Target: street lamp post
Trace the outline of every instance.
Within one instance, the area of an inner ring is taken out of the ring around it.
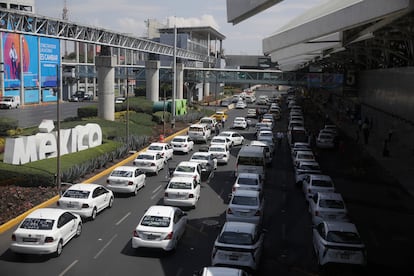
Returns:
[[[60,75],[59,64],[56,64],[56,73],[57,79],[56,86],[57,105],[56,103],[57,108],[56,112],[57,112],[57,159],[56,167],[57,165],[56,172],[56,185],[58,190],[58,194],[61,195],[61,170],[60,157],[61,153],[60,142]]]
[[[127,73],[127,77],[126,86],[127,84],[126,91],[126,141],[128,151],[129,149],[129,72],[128,67],[126,67]]]

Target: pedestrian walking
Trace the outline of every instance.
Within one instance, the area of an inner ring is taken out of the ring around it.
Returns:
[[[223,115],[221,121],[222,128],[224,128],[225,124],[225,119]]]

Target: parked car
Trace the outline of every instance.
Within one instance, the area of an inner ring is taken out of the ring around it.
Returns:
[[[163,156],[160,153],[156,152],[151,152],[145,151],[140,153],[139,153],[133,162],[133,165],[142,171],[146,173],[151,173],[155,175],[158,175],[159,171],[163,169],[165,164],[165,160]]]
[[[200,186],[194,178],[188,177],[172,177],[167,185],[166,189],[165,189],[163,201],[165,205],[169,205],[181,207],[191,207],[195,208],[198,201],[200,197]]]
[[[263,182],[259,174],[253,173],[239,173],[237,177],[235,182],[232,188],[233,193],[239,190],[250,190],[257,191],[261,192],[263,189]]]
[[[172,146],[168,143],[160,142],[154,142],[149,145],[146,151],[149,152],[153,152],[160,153],[162,157],[163,157],[165,161],[173,159],[173,150]]]
[[[165,251],[170,251],[176,248],[185,231],[187,223],[187,214],[177,207],[169,206],[164,206],[154,205],[147,210],[134,230],[131,244],[133,249],[142,248],[157,248],[162,249]]]
[[[112,171],[108,177],[106,181],[107,185],[106,187],[110,190],[115,193],[132,193],[133,195],[137,195],[139,189],[145,186],[146,182],[146,176],[144,172],[138,168],[134,166],[119,166]]]
[[[13,252],[21,254],[50,254],[54,253],[57,256],[61,255],[64,246],[74,237],[80,236],[82,229],[82,221],[80,215],[58,208],[40,208],[32,212],[24,218],[12,235],[12,242],[9,249]]]
[[[177,136],[172,139],[171,144],[174,152],[177,152],[188,153],[193,150],[194,146],[194,141],[188,136],[184,136]]]
[[[367,262],[367,255],[365,246],[361,239],[360,235],[356,228],[355,224],[349,222],[333,221],[323,221],[313,228],[313,245],[317,258],[318,264],[322,266],[331,263],[335,263],[352,264],[365,266]]]
[[[239,189],[232,193],[231,198],[226,211],[226,221],[236,221],[247,222],[257,224],[261,224],[263,216],[264,205],[264,201],[263,194],[259,191]]]
[[[229,160],[230,156],[230,154],[229,150],[226,145],[221,144],[214,144],[210,146],[209,149],[208,153],[209,153],[216,159],[218,164],[227,164]]]
[[[264,235],[257,225],[251,223],[241,222],[226,222],[223,226],[218,236],[215,241],[211,256],[211,262],[213,266],[234,266],[247,268],[253,270],[257,270],[261,259],[264,237]]]
[[[183,161],[181,161],[176,167],[173,173],[173,176],[177,176],[190,177],[194,179],[199,185],[201,182],[201,177],[202,171],[201,164],[197,162]]]
[[[335,191],[334,184],[330,176],[321,174],[309,174],[304,178],[302,183],[302,187],[305,197],[308,201],[312,198],[315,193],[320,192],[333,192]]]
[[[329,221],[333,220],[338,221],[349,221],[348,214],[345,204],[341,194],[337,193],[329,192],[328,193],[322,192],[316,192],[313,196],[309,202],[309,211],[312,217],[312,221],[314,225],[317,225],[323,221]]]
[[[314,161],[300,161],[296,167],[294,167],[295,173],[295,182],[298,186],[302,185],[302,182],[306,175],[313,174],[320,174],[322,173],[318,162]]]
[[[231,141],[231,147],[238,145],[242,145],[244,142],[244,137],[240,134],[238,132],[232,131],[222,131],[224,132],[219,132],[221,133],[217,136],[221,136],[228,137]]]
[[[318,136],[316,140],[316,145],[318,148],[325,149],[332,149],[335,147],[334,138],[334,134],[330,132],[325,132],[321,131],[318,135]]]
[[[65,210],[78,214],[83,218],[89,218],[93,220],[95,219],[98,213],[102,211],[106,208],[111,208],[113,204],[114,200],[114,196],[112,191],[101,185],[97,184],[87,184],[79,183],[71,186],[66,190],[57,202],[58,207]]]
[[[297,167],[301,161],[316,161],[316,159],[314,153],[310,150],[300,150],[296,152],[293,158],[293,163],[294,167]]]

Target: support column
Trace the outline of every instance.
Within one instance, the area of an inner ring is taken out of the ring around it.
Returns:
[[[151,101],[155,102],[159,101],[159,75],[160,61],[147,60],[145,66],[146,70],[145,75],[146,73],[146,98]]]
[[[96,56],[95,61],[95,65],[97,69],[98,81],[98,91],[99,95],[98,108],[98,117],[105,120],[114,121],[115,118],[114,113],[115,113],[114,94],[115,67],[117,64],[116,56]]]
[[[183,94],[184,78],[184,64],[180,63],[179,62],[176,66],[177,79],[176,84],[176,90],[177,92],[176,99],[182,99],[184,98]]]
[[[204,97],[206,97],[210,96],[210,83],[206,82],[204,82],[203,85],[203,91]]]

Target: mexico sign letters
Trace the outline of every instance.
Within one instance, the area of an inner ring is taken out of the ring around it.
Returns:
[[[16,165],[23,164],[57,156],[57,131],[53,131],[54,127],[52,120],[43,120],[39,127],[39,131],[36,135],[13,138],[6,138],[4,157],[4,163],[7,163]],[[94,123],[89,123],[83,126],[79,125],[71,129],[60,129],[60,155],[72,153],[101,145],[102,143],[102,131],[99,125]]]

